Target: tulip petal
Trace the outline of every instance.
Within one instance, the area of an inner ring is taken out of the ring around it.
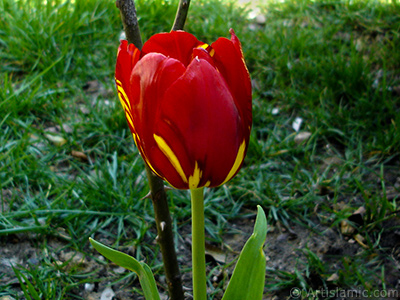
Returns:
[[[132,99],[132,96],[130,92],[130,85],[129,80],[132,70],[138,61],[140,56],[140,51],[132,44],[128,44],[127,40],[121,40],[120,45],[118,50],[116,67],[115,74],[115,78],[119,99],[124,109],[127,121],[131,131],[135,139],[135,131],[134,127],[133,120],[130,109],[131,109],[130,99]]]
[[[238,171],[244,159],[246,152],[247,147],[246,142],[244,139],[238,150],[236,158],[231,170],[229,172],[223,183],[225,183],[231,179],[233,178],[233,177]]]
[[[210,53],[202,47],[198,47],[198,48],[193,49],[193,53],[192,54],[193,58],[202,59],[206,60],[208,62],[214,67],[215,67],[215,64]],[[208,44],[203,44],[206,45]]]
[[[160,108],[159,102],[167,89],[184,73],[186,69],[178,60],[165,57],[164,55],[157,53],[150,53],[141,59],[137,64],[132,72],[130,80],[130,89],[132,97],[131,102],[133,116],[137,125],[138,134],[148,140],[153,136],[153,126],[157,116],[157,112]]]
[[[230,89],[241,114],[244,123],[249,136],[252,120],[252,103],[251,98],[252,96],[250,75],[245,64],[239,39],[236,36],[233,30],[230,30],[231,36],[231,40],[224,38],[220,38],[211,45],[215,52],[213,59],[217,68],[225,79]]]
[[[188,185],[189,189],[194,189],[198,188],[202,177],[202,172],[198,165],[198,163],[196,160],[193,173],[189,178]]]
[[[164,55],[157,53],[150,53],[141,59],[136,65],[133,70],[130,78],[131,108],[130,112],[134,121],[136,133],[138,138],[134,140],[144,159],[153,171],[161,177],[165,178],[157,167],[158,156],[164,157],[162,153],[165,149],[160,148],[155,139],[154,134],[154,124],[160,113],[160,102],[165,92],[186,70],[182,63],[175,59],[165,57]]]
[[[155,135],[154,134],[154,138],[157,144],[161,151],[167,158],[182,179],[184,183],[188,182],[187,178],[178,159],[175,154],[168,145],[162,137]]]
[[[155,134],[163,139],[179,162],[180,166],[185,174],[186,182],[182,180],[182,176],[176,176],[171,180],[170,172],[179,173],[171,156],[165,160],[163,165],[155,167],[165,173],[163,177],[168,173],[169,183],[177,188],[197,188],[203,186],[218,186],[236,174],[242,162],[244,155],[240,155],[239,162],[237,157],[244,140],[244,132],[240,117],[233,98],[229,89],[221,75],[213,66],[203,59],[194,59],[188,67],[184,75],[175,82],[166,92],[161,103],[160,114],[154,128]]]
[[[189,33],[182,31],[172,31],[169,33],[161,33],[153,35],[144,45],[142,49],[142,56],[152,52],[159,53],[171,58],[175,58],[181,62],[187,67],[192,59],[192,53],[193,49],[203,44],[196,37]]]

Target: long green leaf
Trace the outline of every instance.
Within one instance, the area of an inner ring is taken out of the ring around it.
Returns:
[[[147,264],[138,261],[132,257],[126,254],[108,247],[90,238],[89,237],[90,242],[95,249],[104,256],[116,264],[129,270],[135,272],[138,276],[146,300],[160,300],[154,277],[150,268]]]
[[[31,296],[32,296],[34,300],[40,300],[39,294],[38,294],[33,285],[24,274],[13,267],[14,272],[17,277],[17,278],[20,283],[20,285],[27,300],[32,300]],[[25,282],[26,284],[26,285],[24,284]]]
[[[231,279],[222,300],[262,300],[265,281],[266,260],[263,250],[263,246],[266,238],[267,230],[267,223],[265,214],[262,208],[258,206],[258,211],[255,225],[253,233],[246,243],[240,255]]]

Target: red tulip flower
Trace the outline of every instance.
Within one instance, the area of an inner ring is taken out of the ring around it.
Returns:
[[[248,145],[252,121],[252,105],[250,76],[245,64],[240,42],[232,29],[230,39],[220,38],[210,46],[200,41],[193,35],[183,31],[156,34],[145,43],[141,51],[122,39],[118,52],[115,77],[119,97],[136,144],[147,165],[160,177],[177,189],[194,189],[202,187],[213,187],[221,185],[234,177],[242,165]]]

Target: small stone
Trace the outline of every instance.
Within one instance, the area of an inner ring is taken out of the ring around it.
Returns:
[[[85,283],[84,287],[85,291],[92,292],[94,290],[95,286],[95,284],[89,283]]]
[[[303,121],[303,119],[299,117],[296,117],[292,124],[292,127],[297,133],[300,129],[301,125]]]
[[[126,269],[122,267],[118,267],[118,268],[113,269],[114,273],[119,274],[123,274],[126,270]]]
[[[280,109],[278,108],[274,108],[271,110],[271,114],[274,115],[280,114],[279,113]]]
[[[99,255],[98,258],[100,261],[105,261],[105,258],[103,256]]]
[[[102,292],[100,300],[112,300],[115,295],[114,291],[109,287],[108,287]]]
[[[265,15],[260,14],[256,16],[255,20],[258,24],[262,25],[266,23],[266,19]]]

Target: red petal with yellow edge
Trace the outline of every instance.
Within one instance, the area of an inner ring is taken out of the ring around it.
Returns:
[[[176,59],[180,61],[186,66],[189,64],[192,58],[192,53],[193,49],[205,43],[198,41],[196,37],[189,33],[182,31],[172,31],[169,33],[160,33],[152,36],[144,45],[142,49],[142,56],[152,52],[164,54],[165,56]]]
[[[128,124],[132,133],[135,133],[132,117],[130,110],[131,106],[132,96],[130,92],[130,84],[129,80],[131,75],[132,70],[138,61],[140,56],[140,51],[132,44],[128,44],[127,40],[121,40],[121,42],[118,50],[116,67],[115,74],[115,79],[119,98],[122,105],[124,109]]]
[[[130,76],[133,69],[140,57],[140,51],[132,44],[128,44],[127,40],[121,40],[120,45],[118,49],[117,60],[115,74],[116,79],[122,83],[124,90],[128,91],[129,83]]]
[[[155,170],[157,174],[161,173],[153,165],[152,150],[156,145],[153,135],[154,131],[154,124],[157,120],[160,108],[160,102],[165,92],[186,70],[182,63],[175,59],[165,57],[164,55],[157,53],[150,53],[141,59],[136,65],[132,73],[130,80],[131,102],[131,111],[135,126],[135,129],[140,139],[138,147],[147,163]]]
[[[200,47],[198,48],[193,49],[192,57],[195,58],[199,59],[203,59],[210,63],[214,68],[215,66],[214,62],[213,60],[209,53],[209,52],[204,49]]]
[[[214,59],[217,68],[225,79],[233,95],[242,117],[244,124],[249,136],[252,122],[252,96],[250,76],[244,61],[240,43],[233,30],[231,30],[231,40],[224,38],[220,38],[211,45],[215,52]]]
[[[163,98],[155,126],[155,135],[162,138],[167,149],[163,151],[164,157],[160,157],[155,164],[160,171],[170,184],[177,188],[194,188],[204,186],[218,186],[223,183],[232,168],[237,156],[240,146],[244,139],[244,131],[235,102],[225,81],[219,72],[205,60],[194,59],[183,76],[174,83],[166,92]],[[180,171],[176,169],[175,157],[179,161],[179,166],[185,175],[184,177],[179,175]],[[172,173],[179,176],[168,177]]]

